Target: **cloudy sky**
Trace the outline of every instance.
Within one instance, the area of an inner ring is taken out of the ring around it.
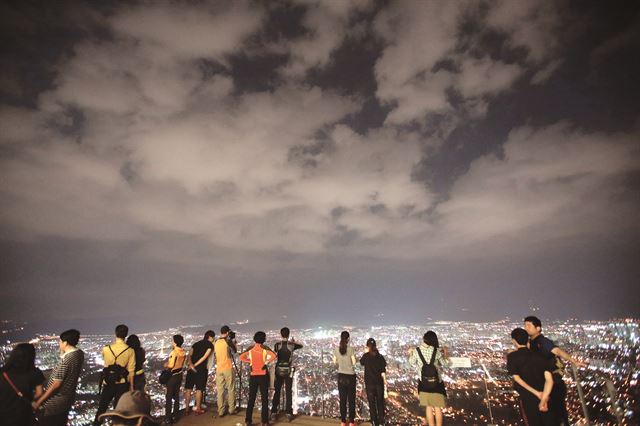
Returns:
[[[290,1],[274,2],[3,2],[0,12],[2,41],[0,80],[0,311],[3,317],[26,320],[71,320],[90,324],[125,320],[142,328],[190,322],[211,323],[286,318],[293,323],[421,322],[427,318],[488,320],[524,316],[534,310],[543,318],[603,318],[639,315],[638,294],[640,230],[640,106],[640,7],[637,2],[509,1]]]

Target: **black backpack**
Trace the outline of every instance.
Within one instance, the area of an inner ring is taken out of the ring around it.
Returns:
[[[275,370],[276,376],[283,377],[291,377],[292,370],[291,359],[292,355],[292,351],[289,347],[289,342],[281,342],[279,347],[277,351],[277,357],[278,361],[276,363]]]
[[[116,363],[118,357],[131,348],[129,346],[117,355],[112,350],[111,346],[108,346],[109,350],[110,350],[114,357],[114,363],[104,368],[102,372],[102,380],[105,384],[110,385],[114,385],[122,380],[128,378],[128,370],[124,367]]]
[[[419,384],[419,391],[426,392],[431,392],[431,393],[439,391],[440,387],[440,382],[437,369],[434,364],[437,348],[433,348],[432,354],[429,363],[427,363],[419,347],[418,346],[417,352],[423,364],[421,371],[421,378]]]

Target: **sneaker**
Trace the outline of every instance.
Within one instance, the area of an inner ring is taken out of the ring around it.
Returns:
[[[286,417],[289,422],[290,422],[294,419],[294,415],[292,414],[287,414]]]
[[[276,412],[272,412],[270,416],[270,420],[275,422],[277,419],[277,414]]]
[[[235,408],[228,413],[228,414],[232,415],[236,415],[239,411],[239,409],[237,408]]]

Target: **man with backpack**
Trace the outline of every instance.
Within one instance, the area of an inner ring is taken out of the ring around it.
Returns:
[[[128,326],[121,324],[116,327],[115,332],[116,338],[115,342],[103,348],[103,353],[104,367],[100,381],[100,399],[98,409],[95,417],[94,424],[96,426],[100,425],[99,415],[105,413],[110,403],[116,405],[121,395],[128,391],[133,391],[133,382],[135,371],[135,352],[124,341],[128,334]]]
[[[291,421],[293,418],[292,399],[292,388],[294,368],[293,367],[293,351],[303,348],[303,345],[296,342],[293,339],[289,340],[290,332],[289,328],[285,327],[280,330],[282,340],[274,345],[274,351],[277,355],[277,359],[275,369],[275,377],[273,401],[272,402],[271,419],[276,421],[282,386],[285,385],[285,397],[286,401],[285,412],[288,420]]]

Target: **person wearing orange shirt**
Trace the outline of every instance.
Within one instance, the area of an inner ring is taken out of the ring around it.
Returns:
[[[258,389],[260,390],[262,403],[261,414],[261,421],[263,426],[268,425],[268,414],[269,410],[268,389],[269,385],[268,364],[272,362],[276,359],[276,354],[270,349],[264,345],[266,338],[266,334],[262,331],[257,331],[254,336],[255,345],[248,350],[242,353],[239,358],[243,362],[250,364],[251,368],[249,387],[249,396],[246,413],[245,424],[252,425],[252,416]]]
[[[235,406],[235,380],[233,372],[233,355],[236,351],[236,344],[229,326],[225,325],[221,327],[220,338],[214,343],[214,349],[216,361],[216,377],[217,397],[218,413],[221,418],[228,414],[236,414],[237,410]],[[227,392],[227,400],[225,401],[224,395],[225,389]]]

